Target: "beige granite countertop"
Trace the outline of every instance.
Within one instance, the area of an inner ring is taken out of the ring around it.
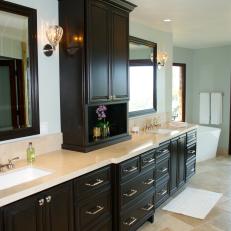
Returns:
[[[151,149],[159,146],[159,144],[184,133],[197,128],[197,126],[195,125],[188,124],[188,126],[183,128],[176,128],[170,127],[166,124],[156,129],[162,129],[164,128],[173,130],[170,132],[165,134],[161,134],[146,132],[141,132],[138,134],[133,134],[131,140],[123,142],[94,151],[87,153],[83,153],[65,150],[61,150],[38,156],[33,166],[34,167],[50,171],[52,172],[51,174],[32,181],[15,186],[4,190],[0,190],[0,207],[49,188],[77,177],[102,167],[113,163],[116,164],[140,154]],[[12,171],[28,166],[27,162],[24,160],[16,162],[16,169]]]

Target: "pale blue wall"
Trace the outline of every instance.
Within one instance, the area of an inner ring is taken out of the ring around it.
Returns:
[[[222,129],[219,147],[223,149],[228,150],[229,138],[229,121],[230,99],[230,85],[231,63],[231,46],[223,46],[225,47],[206,48],[202,49],[192,50],[181,48],[174,48],[174,62],[179,61],[184,62],[188,65],[188,69],[191,65],[187,78],[189,82],[187,85],[187,100],[189,104],[188,110],[186,112],[188,119],[189,117],[189,122],[199,123],[199,93],[203,91],[216,92],[224,92],[223,103],[223,122],[221,126],[216,126]]]

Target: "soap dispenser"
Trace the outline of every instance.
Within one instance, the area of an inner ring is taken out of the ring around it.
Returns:
[[[30,142],[28,147],[27,150],[27,159],[28,163],[31,163],[35,161],[35,150],[33,146],[32,147],[32,142]]]

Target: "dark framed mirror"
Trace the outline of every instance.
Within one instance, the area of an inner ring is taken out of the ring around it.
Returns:
[[[5,140],[38,134],[39,134],[39,104],[38,81],[37,40],[37,13],[35,9],[33,9],[4,1],[0,1],[0,140]]]
[[[129,82],[130,90],[129,113],[129,117],[147,114],[151,113],[156,112],[157,102],[156,76],[157,72],[156,58],[157,56],[157,44],[152,42],[131,36],[129,38],[129,74],[130,84]]]

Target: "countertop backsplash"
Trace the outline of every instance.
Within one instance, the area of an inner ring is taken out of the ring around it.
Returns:
[[[4,143],[0,144],[0,164],[7,163],[9,158],[10,159],[16,157],[20,157],[20,159],[26,159],[26,151],[29,142],[32,142],[36,155],[40,155],[42,154],[51,152],[56,151],[61,149],[62,139],[62,133],[57,133],[53,134],[50,134],[32,137],[25,139],[7,143]]]
[[[161,113],[156,113],[145,115],[134,117],[129,118],[129,130],[131,133],[132,127],[139,127],[141,131],[146,125],[150,125],[153,119],[156,118],[160,121],[160,124],[163,124],[170,121],[171,120],[171,116],[170,113],[166,113],[165,112]]]

